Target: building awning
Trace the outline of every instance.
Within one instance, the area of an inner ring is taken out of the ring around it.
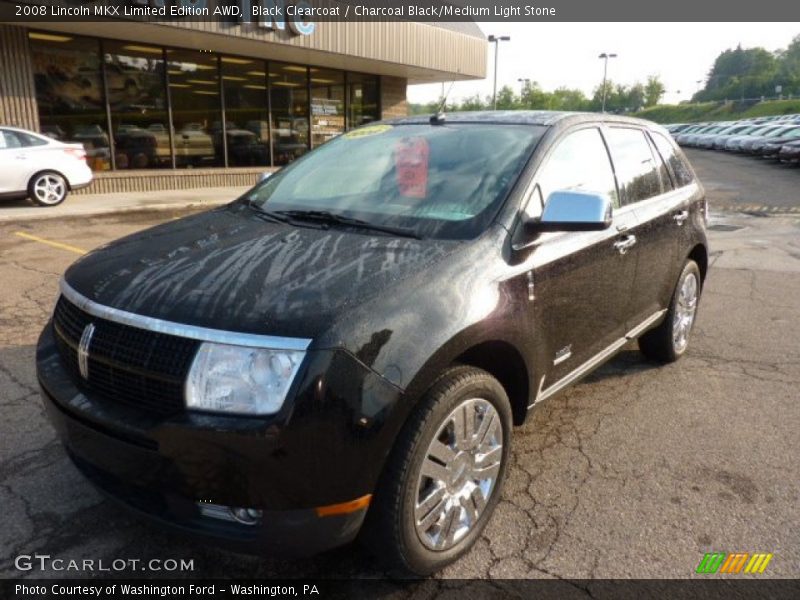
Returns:
[[[207,50],[215,52],[406,78],[410,84],[457,80],[480,79],[486,77],[487,41],[478,27],[472,22],[446,23],[433,23],[402,21],[384,22],[317,22],[311,35],[292,35],[288,32],[214,21],[161,23],[111,20],[102,22],[66,22],[18,23],[34,29],[54,31],[124,40],[134,39],[146,43]]]

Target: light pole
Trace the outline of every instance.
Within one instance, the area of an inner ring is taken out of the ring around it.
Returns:
[[[606,97],[607,68],[609,58],[616,58],[618,54],[610,53],[602,53],[597,57],[604,60],[604,70],[602,88],[602,112],[605,113]]]
[[[494,76],[493,95],[493,110],[497,110],[497,71],[498,63],[499,41],[510,41],[510,36],[499,36],[489,35],[487,39],[491,43],[495,44]]]
[[[526,85],[529,85],[531,80],[528,78],[518,78],[518,83],[520,83],[521,94],[523,93]]]

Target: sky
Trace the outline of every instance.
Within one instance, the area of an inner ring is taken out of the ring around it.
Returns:
[[[800,34],[800,23],[540,23],[477,23],[486,35],[510,35],[511,41],[499,43],[498,89],[505,85],[512,85],[518,92],[522,84],[517,79],[528,78],[539,83],[544,90],[551,91],[559,87],[579,88],[588,96],[603,79],[603,61],[598,58],[599,53],[615,53],[619,57],[609,60],[608,75],[613,82],[629,85],[637,81],[644,83],[649,75],[658,75],[667,88],[662,103],[674,103],[689,99],[698,89],[697,81],[705,78],[718,54],[728,48],[761,46],[771,51],[787,47],[793,38]],[[492,94],[494,55],[494,44],[490,44],[487,56],[487,79],[455,82],[449,95],[450,100],[459,100],[477,93],[483,96]],[[443,86],[437,83],[408,87],[409,102],[421,103],[438,100]]]

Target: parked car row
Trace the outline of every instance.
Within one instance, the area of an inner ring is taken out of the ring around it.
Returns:
[[[760,118],[749,120],[708,123],[673,124],[666,127],[681,146],[718,150],[748,154],[795,164],[800,163],[800,115],[794,114]]]

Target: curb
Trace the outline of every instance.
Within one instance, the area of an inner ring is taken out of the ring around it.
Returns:
[[[187,210],[207,208],[211,208],[231,203],[232,199],[228,198],[224,200],[214,200],[186,203],[158,203],[141,205],[117,207],[111,206],[107,207],[87,208],[54,214],[44,207],[40,209],[32,209],[30,213],[15,215],[3,215],[0,207],[0,224],[26,221],[56,219],[69,219],[102,216],[117,214],[125,214],[145,212],[156,212],[174,210]]]

